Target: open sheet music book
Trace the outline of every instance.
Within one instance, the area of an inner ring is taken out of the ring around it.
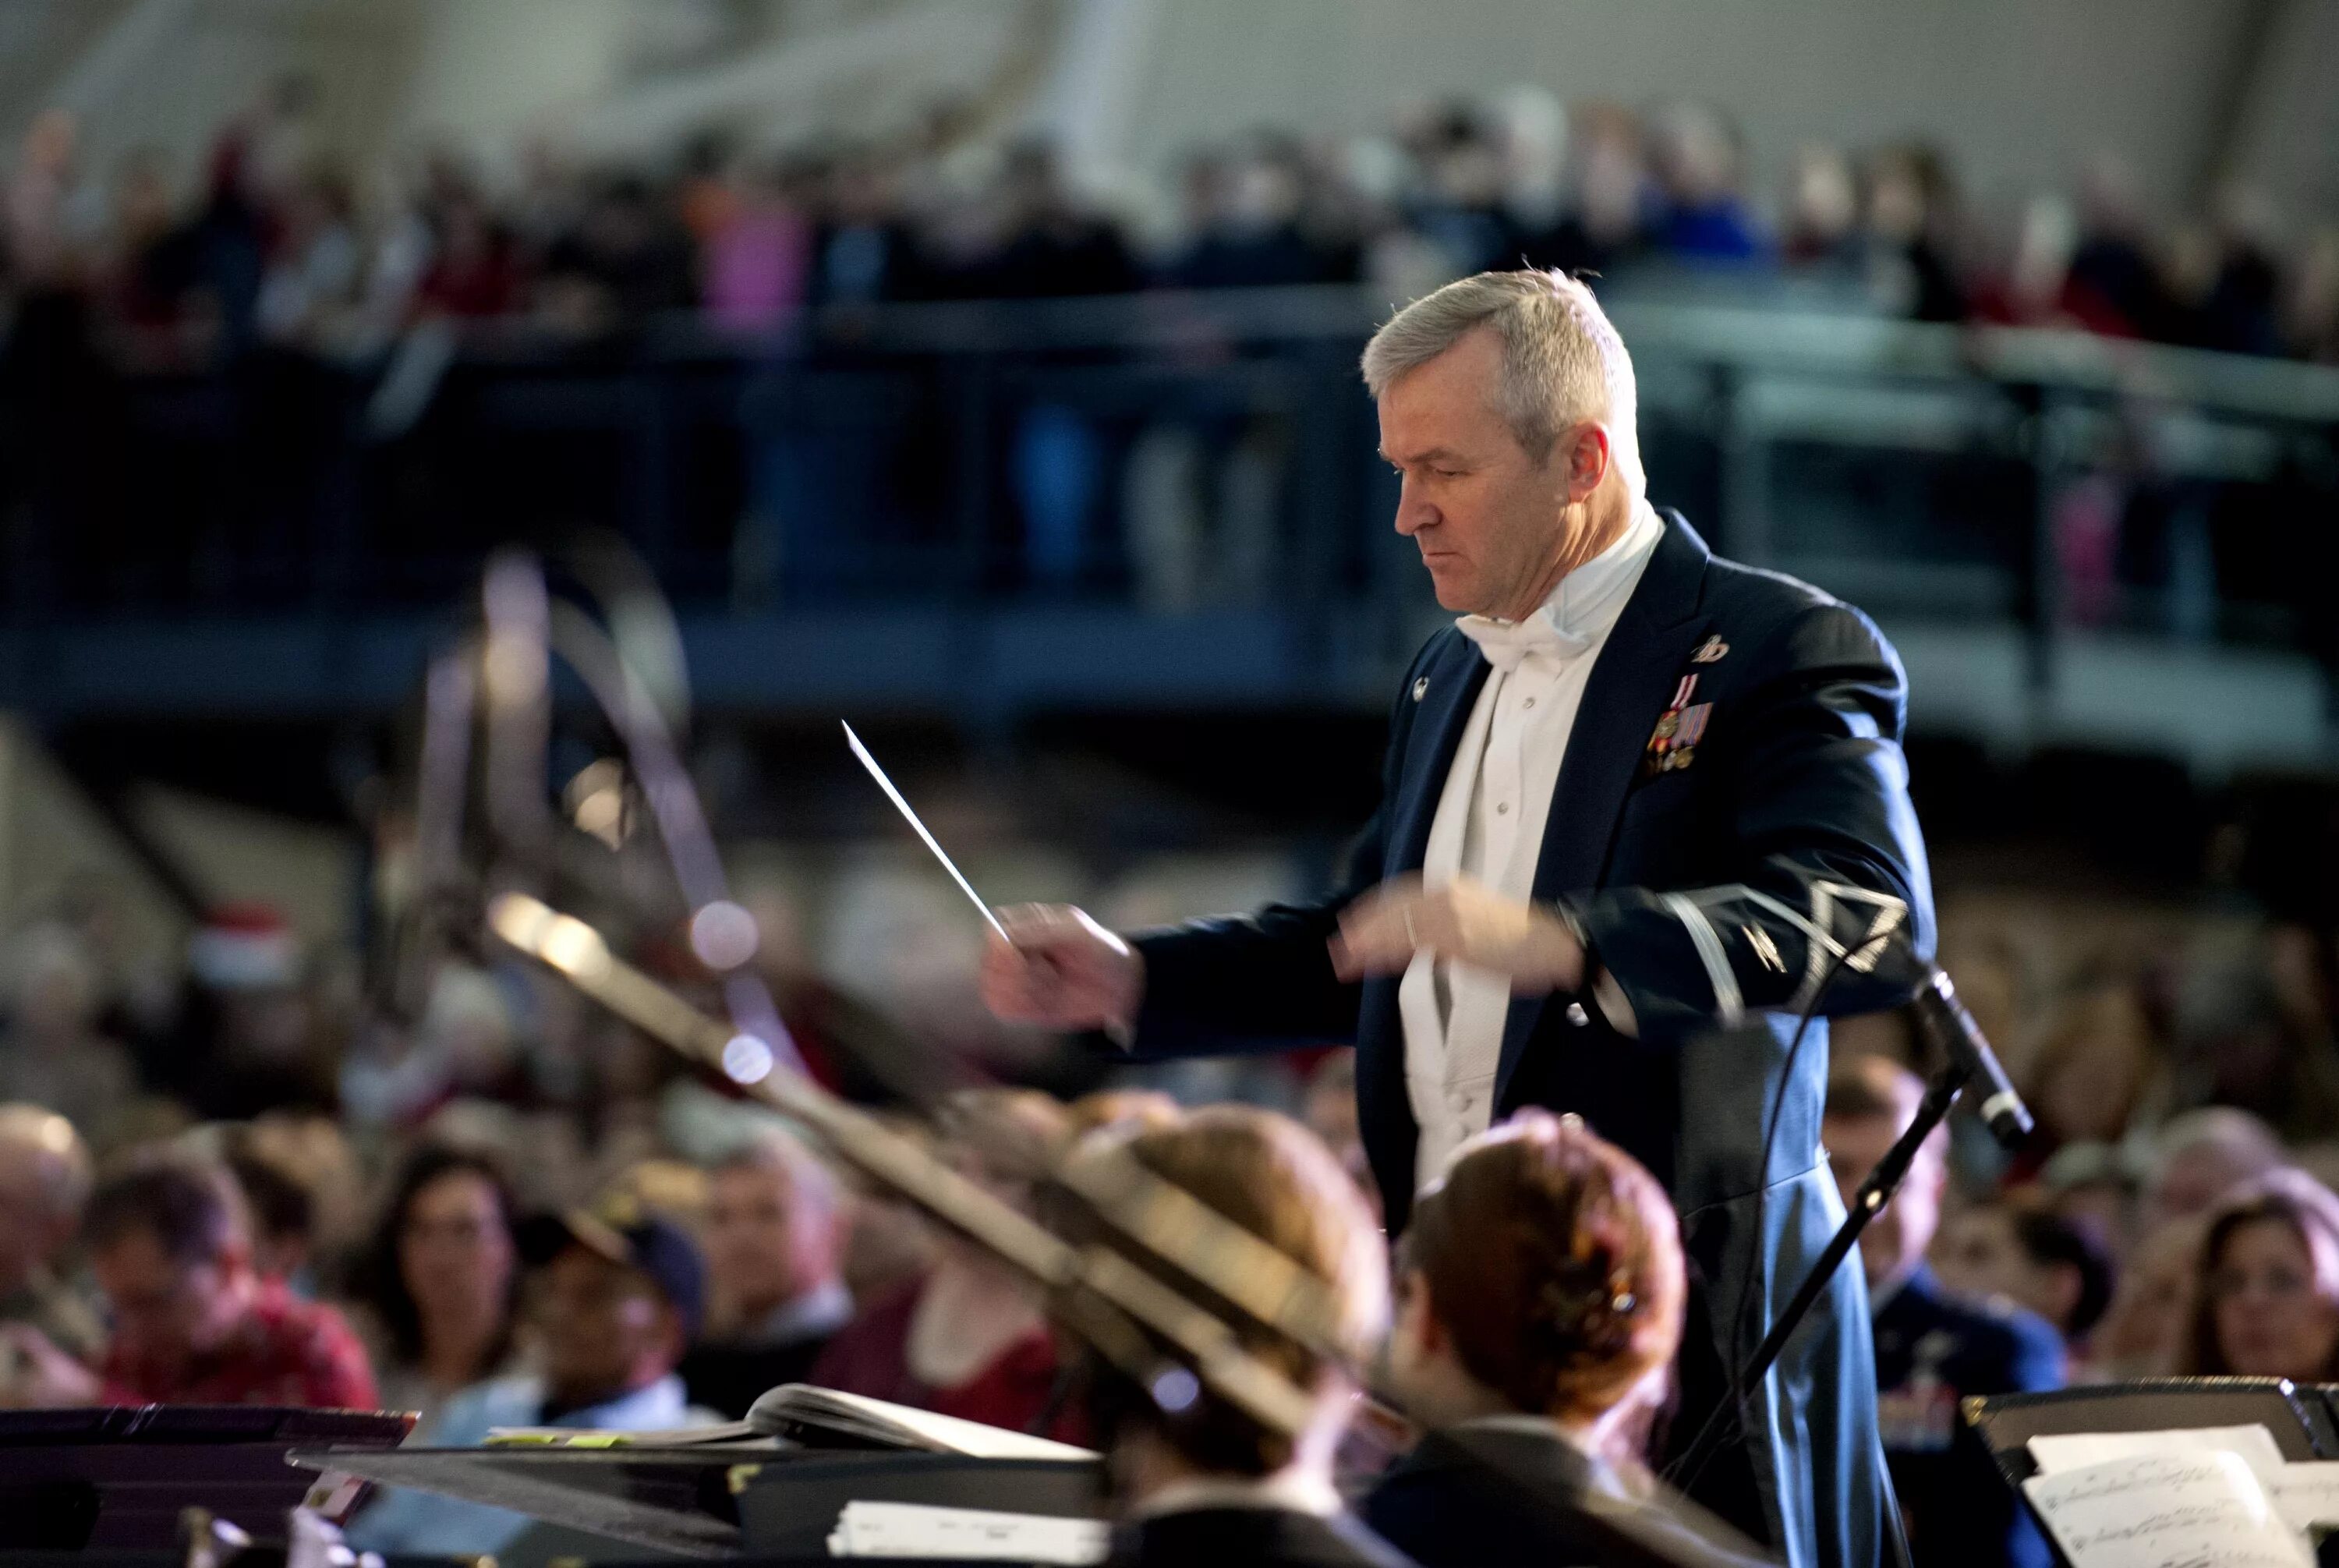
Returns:
[[[872,1446],[956,1454],[991,1459],[1086,1462],[1100,1457],[1091,1450],[857,1395],[801,1384],[786,1384],[765,1393],[749,1410],[746,1425],[760,1434],[794,1438],[818,1446],[824,1435]]]
[[[2277,1514],[2263,1484],[2241,1455],[2229,1450],[2206,1448],[2133,1455],[2031,1477],[2023,1489],[2075,1568],[2313,1568],[2314,1557],[2302,1535]]]
[[[2024,1483],[2024,1491],[2075,1568],[2190,1568],[2196,1564],[2233,1564],[2236,1568],[2307,1568],[2314,1563],[2312,1533],[2339,1524],[2339,1464],[2285,1462],[2266,1428],[2255,1425],[2154,1432],[2041,1435],[2028,1443],[2040,1473]]]

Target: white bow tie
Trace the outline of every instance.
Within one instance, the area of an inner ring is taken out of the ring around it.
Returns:
[[[1559,630],[1548,614],[1540,609],[1522,621],[1507,622],[1479,615],[1463,616],[1456,623],[1458,629],[1476,645],[1495,669],[1505,675],[1514,672],[1529,655],[1541,649],[1557,661],[1564,661],[1588,651],[1593,640],[1588,636]]]

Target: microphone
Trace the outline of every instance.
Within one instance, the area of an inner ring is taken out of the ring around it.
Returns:
[[[2018,1148],[2033,1130],[2034,1119],[2011,1084],[1973,1016],[1958,998],[1949,977],[1939,968],[1929,966],[1929,972],[1910,1001],[1920,1031],[1941,1049],[1983,1091],[1978,1113],[2000,1145],[2010,1150]]]

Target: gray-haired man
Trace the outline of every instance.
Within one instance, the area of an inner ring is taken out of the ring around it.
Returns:
[[[1065,1028],[1105,1028],[1149,1055],[1354,1039],[1362,1133],[1393,1232],[1454,1146],[1523,1105],[1575,1112],[1658,1174],[1680,1208],[1693,1274],[1675,1441],[1700,1427],[1766,1323],[1739,1309],[1744,1286],[1772,1308],[1790,1294],[1842,1213],[1818,1139],[1828,1057],[1820,1023],[1787,1074],[1796,1011],[1858,1011],[1902,1001],[1909,984],[1838,957],[1890,932],[1921,952],[1931,942],[1929,880],[1900,754],[1905,677],[1868,618],[1806,585],[1715,558],[1682,518],[1649,506],[1638,456],[1630,355],[1582,282],[1532,271],[1478,274],[1414,302],[1380,330],[1363,357],[1387,458],[1403,479],[1395,527],[1419,547],[1441,604],[1462,618],[1432,637],[1406,673],[1393,709],[1381,807],[1359,841],[1346,882],[1324,899],[1122,940],[1073,909],[1019,909],[984,958],[985,996],[1002,1016]],[[1867,1310],[1858,1270],[1842,1271],[1692,1492],[1802,1566],[1876,1563],[1884,1523]]]

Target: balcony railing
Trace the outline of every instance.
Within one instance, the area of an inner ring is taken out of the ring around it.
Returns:
[[[934,665],[1110,700],[1192,695],[1362,701],[1413,647],[1430,608],[1414,553],[1388,527],[1395,498],[1355,359],[1386,302],[1339,288],[833,310],[772,337],[728,336],[695,319],[656,320],[621,338],[577,342],[518,322],[420,330],[362,365],[266,350],[221,370],[119,373],[87,355],[43,399],[18,396],[0,427],[0,491],[9,518],[0,676],[8,700],[41,707],[145,689],[171,706],[246,679],[379,705],[413,676],[404,661],[495,544],[617,533],[658,573],[728,701],[786,705],[829,635],[933,647]],[[1810,577],[1889,616],[2018,627],[2042,683],[2058,627],[2117,627],[2179,642],[2266,645],[2333,659],[2339,626],[2324,603],[2339,551],[2339,370],[2034,331],[1973,330],[1674,301],[1623,299],[1613,312],[1637,360],[1652,498],[1681,507],[1720,549]],[[200,677],[183,666],[208,646],[221,662]]]

